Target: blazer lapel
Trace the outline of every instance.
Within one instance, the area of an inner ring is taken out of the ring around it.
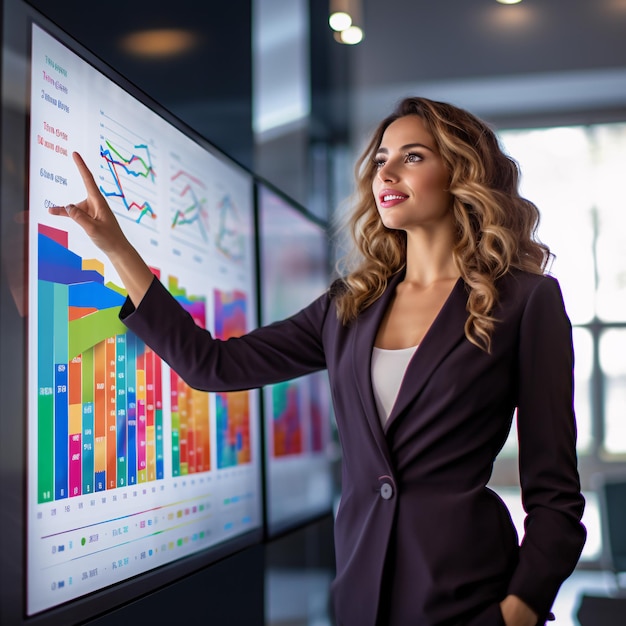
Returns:
[[[380,298],[360,314],[356,322],[352,348],[353,358],[353,372],[356,385],[367,421],[383,455],[389,459],[389,454],[374,397],[371,376],[371,362],[372,352],[378,330],[390,302],[394,294],[396,285],[401,281],[404,273],[402,272],[392,276],[389,280],[387,288]]]
[[[394,405],[385,426],[385,433],[394,421],[419,394],[432,374],[442,361],[459,343],[465,339],[464,326],[467,316],[466,306],[467,302],[467,293],[464,281],[460,277],[423,339],[408,366]]]

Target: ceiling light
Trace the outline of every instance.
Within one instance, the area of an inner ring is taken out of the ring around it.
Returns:
[[[364,35],[361,27],[362,21],[361,17],[362,13],[362,0],[330,0],[329,15],[329,25],[334,31],[334,39],[340,43],[353,45],[358,43],[362,40]]]
[[[509,5],[516,4],[522,1],[523,0],[498,0],[496,1],[502,4]]]
[[[335,31],[343,31],[349,28],[352,24],[352,20],[351,16],[347,13],[343,12],[336,12],[331,14],[329,18],[329,24],[331,28]]]
[[[147,58],[160,58],[176,56],[187,52],[194,47],[198,41],[198,37],[192,32],[180,29],[156,29],[135,32],[123,37],[120,41],[120,46],[127,52],[136,56]]]
[[[352,45],[357,44],[362,41],[363,37],[363,32],[361,28],[357,26],[351,26],[340,33],[341,42],[347,44]]]

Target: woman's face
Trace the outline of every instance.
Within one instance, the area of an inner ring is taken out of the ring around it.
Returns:
[[[378,210],[384,225],[391,229],[410,231],[417,229],[432,229],[445,223],[449,225],[451,216],[452,196],[448,190],[450,175],[444,162],[438,151],[433,137],[426,127],[421,117],[414,115],[409,115],[393,121],[385,131],[375,157],[376,169],[372,184],[372,188]]]

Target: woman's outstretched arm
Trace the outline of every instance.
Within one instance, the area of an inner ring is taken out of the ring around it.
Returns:
[[[81,176],[87,192],[87,198],[75,204],[70,204],[65,207],[52,207],[48,210],[51,214],[69,217],[82,228],[100,250],[108,257],[118,274],[133,304],[136,308],[143,298],[154,277],[149,267],[125,236],[117,220],[97,185],[92,174],[79,154],[74,152],[72,156]]]

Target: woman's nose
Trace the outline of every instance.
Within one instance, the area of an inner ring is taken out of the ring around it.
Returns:
[[[378,176],[381,181],[386,182],[396,181],[398,179],[398,175],[395,167],[388,161],[381,166],[378,171]]]

